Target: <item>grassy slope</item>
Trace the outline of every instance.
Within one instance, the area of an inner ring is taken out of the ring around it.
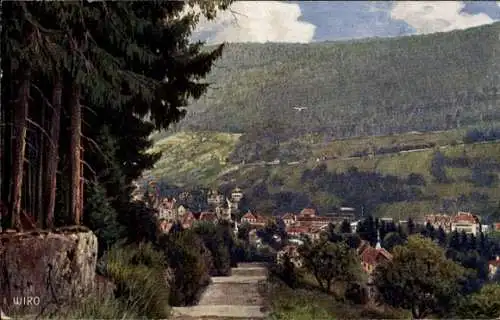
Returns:
[[[157,141],[151,151],[155,152],[161,150],[163,154],[162,158],[156,164],[152,172],[154,176],[164,178],[169,181],[175,182],[178,186],[191,185],[209,185],[216,180],[218,176],[232,169],[235,166],[226,162],[226,158],[233,149],[240,136],[240,134],[192,132],[182,132]]]
[[[321,292],[317,289],[309,288],[302,288],[292,289],[273,276],[272,276],[269,282],[269,291],[271,312],[269,320],[309,320],[358,319],[407,319],[409,315],[405,312],[387,308],[377,308],[372,305],[357,305],[347,302],[342,302],[338,301],[331,296]]]
[[[458,120],[464,125],[478,123],[481,113],[484,119],[500,119],[500,111],[490,106],[488,101],[481,101],[481,92],[486,86],[498,86],[500,43],[498,39],[500,22],[492,25],[447,33],[348,43],[329,42],[306,44],[229,44],[208,79],[213,85],[205,97],[196,102],[190,107],[188,116],[181,126],[204,130],[231,132],[246,132],[266,121],[271,122],[281,121],[292,130],[316,130],[327,131],[337,137],[365,134],[379,134],[417,130],[436,130],[445,128],[448,116],[453,125]],[[308,110],[298,113],[292,109],[293,105],[309,106]]]

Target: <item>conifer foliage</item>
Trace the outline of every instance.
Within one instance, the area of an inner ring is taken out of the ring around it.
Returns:
[[[2,227],[20,230],[34,227],[51,228],[57,225],[79,224],[102,220],[108,209],[111,218],[130,201],[130,183],[157,160],[159,155],[143,153],[151,145],[147,137],[156,129],[164,129],[183,118],[189,99],[198,99],[209,86],[200,80],[209,72],[215,60],[222,54],[222,45],[211,51],[203,50],[203,43],[189,43],[190,34],[201,15],[213,19],[217,9],[225,9],[231,3],[227,0],[193,1],[186,2],[152,1],[147,3],[133,2],[24,2],[18,1],[2,2],[2,54],[1,149],[1,206],[6,208],[2,221]],[[201,10],[185,13],[193,5],[198,5]],[[84,211],[87,216],[97,212],[101,218],[83,217]],[[101,230],[98,234],[109,235],[108,231]],[[98,199],[99,204],[86,203],[93,200]],[[114,225],[107,220],[106,225]]]

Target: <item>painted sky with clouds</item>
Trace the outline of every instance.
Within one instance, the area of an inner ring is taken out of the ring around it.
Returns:
[[[204,40],[210,43],[233,42],[296,42],[305,43],[315,41],[329,41],[376,37],[387,37],[448,31],[467,28],[500,21],[500,1],[392,1],[339,1],[335,2],[323,1],[238,1],[232,4],[230,10],[220,13],[215,21],[207,21],[202,19],[193,35],[193,40]]]

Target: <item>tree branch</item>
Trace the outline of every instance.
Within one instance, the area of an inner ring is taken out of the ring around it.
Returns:
[[[31,124],[40,130],[48,139],[51,145],[55,148],[55,145],[48,133],[38,124],[31,120],[32,119],[26,118],[27,122]]]
[[[87,141],[93,146],[96,148],[106,161],[106,164],[112,162],[109,158],[110,157],[106,156],[102,150],[96,142],[92,139],[82,134],[81,133],[81,137],[85,139]]]

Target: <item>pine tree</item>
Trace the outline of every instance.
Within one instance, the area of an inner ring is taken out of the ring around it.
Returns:
[[[408,221],[407,227],[408,231],[408,235],[411,235],[415,233],[416,231],[416,227],[414,222],[412,218],[409,218]]]
[[[46,168],[45,187],[42,204],[46,227],[52,227],[55,221],[54,212],[71,211],[72,223],[80,223],[84,195],[82,182],[97,182],[106,189],[105,199],[115,208],[123,208],[130,199],[130,183],[158,159],[158,155],[145,155],[144,150],[151,146],[147,136],[155,129],[167,128],[170,123],[180,120],[185,113],[179,108],[187,105],[188,99],[201,97],[208,85],[197,80],[204,77],[221,53],[222,46],[202,53],[202,43],[189,44],[188,37],[197,19],[196,15],[178,16],[186,6],[184,2],[153,2],[147,6],[136,3],[120,3],[54,2],[46,3],[10,2],[4,4],[4,17],[10,23],[2,32],[2,42],[7,57],[22,57],[19,61],[10,58],[2,59],[2,69],[8,70],[2,82],[2,102],[16,99],[20,86],[12,80],[22,77],[21,66],[26,65],[32,79],[31,83],[41,82],[45,85],[36,89],[32,84],[28,89],[28,96],[35,88],[40,96],[39,101],[32,101],[26,111],[41,109],[40,123],[32,123],[37,132],[34,138],[41,142],[40,135],[44,135],[44,154],[36,159],[28,158],[38,169]],[[26,155],[21,146],[27,141],[21,134],[12,147],[15,151],[13,159],[6,159],[2,168],[2,201],[17,209],[23,187],[21,159]],[[190,1],[190,4],[201,4],[203,14],[212,17],[217,7],[227,7],[230,1]],[[9,120],[16,118],[22,131],[27,128],[21,109],[10,107],[2,111],[2,119]],[[7,133],[3,148],[9,148],[12,127],[3,131]],[[146,114],[150,115],[151,123],[141,118]],[[13,221],[18,225],[19,215],[15,213]],[[97,140],[109,140],[109,145],[101,144]],[[10,191],[5,185],[12,183],[13,187]],[[64,173],[56,179],[56,171]],[[28,197],[38,197],[42,197],[28,193]],[[35,37],[26,37],[33,33]]]
[[[459,251],[461,247],[460,235],[456,230],[451,233],[449,242],[448,246],[449,248],[454,250]]]
[[[340,232],[343,234],[348,234],[352,232],[352,229],[350,223],[346,220],[344,220],[341,225],[340,228]]]
[[[447,236],[445,231],[444,230],[440,225],[437,231],[436,237],[440,246],[444,248],[448,247],[447,246]]]

